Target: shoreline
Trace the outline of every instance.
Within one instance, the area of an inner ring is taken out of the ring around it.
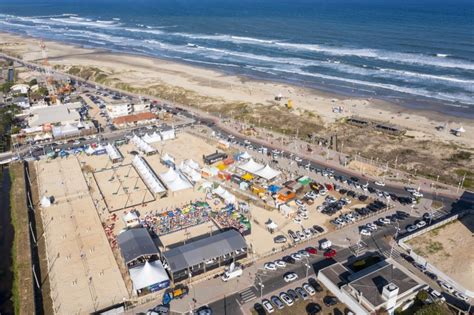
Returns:
[[[335,125],[344,117],[356,116],[398,125],[405,129],[414,131],[411,135],[420,140],[438,140],[462,144],[474,148],[474,140],[467,137],[454,137],[447,132],[436,132],[435,127],[445,125],[448,131],[452,128],[457,128],[462,125],[466,130],[466,134],[474,133],[474,119],[445,114],[436,110],[436,106],[430,110],[408,107],[395,101],[381,98],[369,98],[343,95],[318,89],[240,75],[234,75],[209,67],[192,65],[155,57],[100,49],[91,49],[80,45],[46,40],[49,61],[52,67],[57,66],[58,70],[66,73],[74,67],[99,69],[107,78],[105,82],[96,82],[124,90],[128,88],[175,102],[180,101],[179,97],[184,93],[189,104],[211,111],[216,108],[222,111],[228,111],[226,106],[232,107],[229,114],[241,110],[239,106],[255,109],[282,107],[289,98],[293,101],[295,110],[290,111],[292,115],[308,118],[307,116],[319,118],[315,121],[326,127]],[[17,55],[26,61],[39,62],[42,58],[37,38],[9,33],[0,32],[0,49],[7,54]],[[273,98],[280,93],[284,94],[284,101],[276,102]],[[344,109],[342,114],[334,113],[333,108],[340,106]]]
[[[348,98],[360,100],[369,100],[380,109],[396,114],[402,112],[416,114],[434,120],[451,122],[455,120],[462,123],[471,123],[474,119],[474,106],[471,110],[468,105],[444,105],[439,101],[432,99],[424,98],[416,100],[416,95],[409,98],[397,98],[380,95],[376,95],[376,90],[370,90],[375,94],[374,96],[364,95],[357,93],[357,88],[353,89],[354,92],[348,91],[348,87],[341,87],[339,91],[332,83],[332,87],[327,87],[322,83],[317,86],[308,86],[291,81],[268,79],[248,74],[235,73],[218,67],[207,66],[198,62],[188,61],[179,61],[169,58],[136,53],[129,53],[121,51],[87,46],[59,40],[48,40],[44,41],[72,47],[78,49],[87,50],[96,55],[113,55],[119,57],[135,57],[180,65],[215,72],[222,75],[239,78],[242,83],[250,82],[273,83],[296,88],[307,91],[308,93],[334,99],[344,99]],[[25,40],[40,40],[40,38],[33,37],[22,34],[12,33],[4,31],[0,31],[0,36],[3,34],[19,37]],[[54,61],[54,57],[49,59]]]

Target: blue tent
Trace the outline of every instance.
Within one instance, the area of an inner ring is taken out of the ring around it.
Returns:
[[[277,193],[280,189],[281,191],[281,187],[275,185],[271,185],[268,187],[268,191],[272,193],[272,194]]]

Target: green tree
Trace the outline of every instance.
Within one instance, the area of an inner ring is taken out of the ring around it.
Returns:
[[[35,78],[31,80],[30,79],[29,86],[32,86],[38,84],[37,79]]]
[[[448,308],[438,303],[431,303],[433,304],[429,304],[425,305],[414,313],[416,315],[442,315],[451,314],[451,313]]]
[[[422,291],[419,291],[416,297],[416,299],[420,301],[420,302],[424,302],[425,301],[429,298],[429,293],[424,290],[420,290]]]
[[[11,90],[9,89],[15,84],[12,82],[6,82],[1,85],[0,84],[0,89],[3,93],[7,93]]]

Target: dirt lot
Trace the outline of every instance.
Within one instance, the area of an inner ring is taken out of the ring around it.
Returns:
[[[474,215],[469,215],[459,220],[424,234],[409,241],[408,243],[416,253],[428,259],[429,262],[461,284],[467,289],[474,290],[474,251],[471,249],[474,248],[474,240],[473,236],[474,224]]]

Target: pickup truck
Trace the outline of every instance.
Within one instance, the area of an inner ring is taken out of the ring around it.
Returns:
[[[188,287],[181,285],[166,290],[164,295],[163,296],[163,305],[167,305],[174,299],[180,299],[182,298],[189,293],[189,291]]]

